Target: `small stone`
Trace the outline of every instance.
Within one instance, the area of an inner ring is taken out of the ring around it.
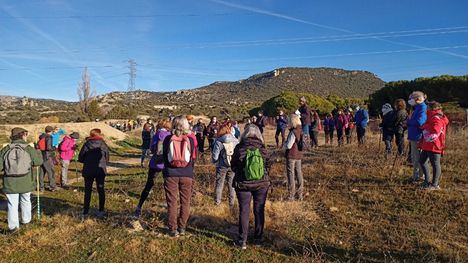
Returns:
[[[356,193],[360,191],[359,190],[355,188],[353,190],[352,188],[352,192]]]
[[[336,212],[340,210],[336,207],[330,207],[330,211],[332,212]]]

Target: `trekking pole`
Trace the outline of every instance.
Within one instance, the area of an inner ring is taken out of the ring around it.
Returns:
[[[36,171],[37,187],[37,216],[39,222],[41,218],[40,195],[40,188],[39,171],[39,166],[36,167]]]
[[[390,175],[391,178],[393,176],[393,172],[397,161],[399,155],[398,152],[395,154],[395,157],[392,167]]]
[[[379,129],[379,146],[378,150],[379,154],[381,150],[381,145],[383,134],[383,133],[382,129]]]

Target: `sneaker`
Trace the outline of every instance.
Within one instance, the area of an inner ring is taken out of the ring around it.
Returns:
[[[431,186],[427,188],[429,189],[427,190],[440,190],[440,186]]]
[[[98,211],[96,215],[97,218],[100,219],[104,219],[108,216],[107,215],[105,211]]]
[[[431,185],[425,182],[423,183],[422,183],[420,187],[422,188],[420,189],[428,189]]]
[[[12,235],[20,233],[19,232],[19,228],[17,227],[18,228],[10,229],[8,230],[8,234]]]
[[[179,227],[178,232],[180,236],[185,236],[186,234],[186,230],[184,228],[180,228]]]
[[[83,221],[88,219],[89,218],[89,214],[87,213],[85,214],[81,214],[80,219]]]
[[[262,237],[258,238],[259,237],[254,237],[253,241],[252,243],[256,246],[262,246],[264,243],[264,239]]]
[[[170,237],[175,238],[179,236],[179,232],[176,230],[170,230],[168,234],[169,236]]]
[[[238,240],[236,241],[235,242],[235,246],[236,246],[243,250],[246,250],[247,248],[246,242],[242,240]]]
[[[70,186],[66,184],[62,185],[61,188],[65,190],[69,190],[70,188]]]
[[[134,217],[139,218],[140,218],[141,214],[141,208],[137,207],[135,210],[134,215]]]

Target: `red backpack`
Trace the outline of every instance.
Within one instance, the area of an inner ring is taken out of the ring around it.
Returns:
[[[46,151],[46,145],[45,136],[41,137],[43,138],[40,138],[37,144],[39,150],[42,151]]]
[[[190,164],[192,157],[192,149],[191,143],[189,137],[185,135],[179,136],[171,135],[168,153],[168,160],[171,166],[178,168],[186,167]]]

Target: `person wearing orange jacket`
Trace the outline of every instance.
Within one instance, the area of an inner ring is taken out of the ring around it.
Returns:
[[[444,152],[447,128],[449,121],[442,111],[441,103],[435,102],[429,102],[429,109],[427,112],[427,122],[420,128],[423,130],[422,135],[423,135],[418,144],[418,148],[422,150],[419,160],[424,177],[423,189],[431,190],[440,190],[439,184],[441,175],[441,169],[440,160]],[[430,179],[428,160],[430,160],[433,172],[432,181]]]

